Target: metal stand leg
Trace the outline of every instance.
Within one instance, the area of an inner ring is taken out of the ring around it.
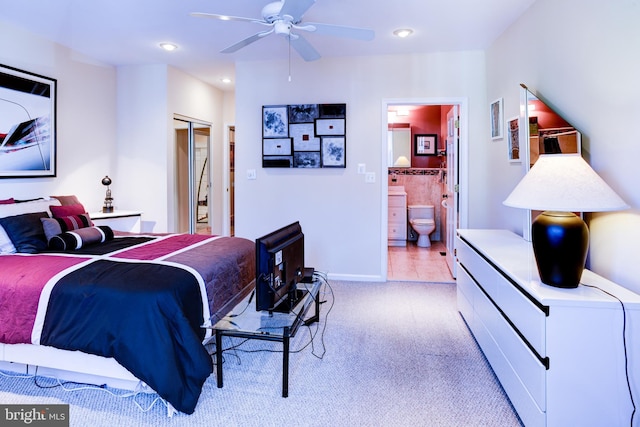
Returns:
[[[285,327],[283,333],[283,374],[282,393],[282,397],[284,398],[288,397],[288,380],[289,358],[289,343],[290,339],[289,334],[289,327]]]
[[[222,389],[223,385],[223,373],[222,350],[222,333],[216,329],[216,361],[217,383],[217,387]]]

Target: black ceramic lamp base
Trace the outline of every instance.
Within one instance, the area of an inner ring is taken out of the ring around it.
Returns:
[[[570,212],[545,211],[532,222],[532,238],[533,248],[541,281],[548,285],[563,288],[574,288],[578,286],[584,269],[587,254],[589,237],[588,228],[581,218]]]

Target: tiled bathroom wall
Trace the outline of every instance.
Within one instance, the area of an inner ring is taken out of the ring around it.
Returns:
[[[444,189],[444,184],[442,179],[444,170],[437,168],[388,168],[388,186],[403,185],[407,194],[407,205],[417,204],[434,206],[436,230],[430,236],[431,241],[441,241],[442,218],[440,206]]]

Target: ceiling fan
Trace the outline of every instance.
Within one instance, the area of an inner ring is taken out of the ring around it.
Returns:
[[[288,39],[290,44],[306,62],[319,59],[320,55],[317,51],[299,32],[305,32],[342,37],[366,41],[374,39],[374,30],[320,23],[301,23],[304,14],[317,0],[282,0],[267,4],[262,10],[262,19],[249,18],[208,13],[196,12],[190,14],[195,17],[202,17],[228,21],[244,21],[263,25],[270,28],[242,40],[222,50],[221,53],[232,53],[273,33],[283,36]]]

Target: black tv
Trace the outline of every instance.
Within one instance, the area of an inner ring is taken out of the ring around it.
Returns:
[[[297,285],[304,277],[304,236],[299,222],[295,222],[256,239],[256,311],[265,311],[287,312],[291,310],[302,295],[297,289]]]

